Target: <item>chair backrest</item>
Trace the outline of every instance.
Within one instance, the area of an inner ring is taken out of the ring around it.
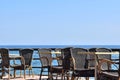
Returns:
[[[111,60],[111,54],[99,54],[97,55],[98,59],[107,59]],[[96,51],[99,52],[111,52],[111,49],[105,48],[96,48]],[[107,63],[104,63],[102,66],[103,69],[107,70],[111,67],[110,66],[109,67]]]
[[[43,49],[38,49],[40,59],[42,67],[43,66],[48,66],[49,64],[49,67],[52,63],[52,57],[51,50],[50,49],[42,48]]]
[[[9,68],[10,63],[9,60],[9,50],[4,48],[1,48],[0,51],[1,56],[2,60],[2,66],[7,67],[5,68]]]
[[[20,56],[23,56],[25,61],[25,65],[26,65],[30,66],[31,64],[33,52],[33,49],[21,49],[20,52]]]
[[[111,60],[111,54],[98,54],[98,58],[101,59],[105,59],[103,58]],[[111,52],[111,49],[105,48],[96,48],[96,52]]]
[[[70,51],[71,47],[66,48],[62,49],[61,50],[61,54],[63,54],[63,61],[62,59],[63,69],[66,70],[70,70],[72,65],[71,58],[71,52]]]
[[[89,48],[89,50],[88,48],[89,52],[96,52],[96,48]]]
[[[71,51],[71,55],[73,59],[74,67],[74,69],[82,69],[80,70],[85,69],[86,65],[86,61],[87,55],[85,52],[88,52],[88,50],[83,48],[72,48]]]
[[[89,64],[88,64],[88,67],[95,67],[95,54],[89,54],[87,55],[87,58],[89,61],[88,62]],[[90,48],[90,49],[88,49],[88,51],[93,53],[93,52],[96,52],[96,48]],[[90,59],[90,60],[89,59]]]

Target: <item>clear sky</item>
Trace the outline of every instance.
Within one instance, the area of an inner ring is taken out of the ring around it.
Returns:
[[[120,0],[0,0],[0,45],[120,45]]]

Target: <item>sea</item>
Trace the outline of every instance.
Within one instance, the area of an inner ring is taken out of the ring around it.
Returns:
[[[9,49],[16,48],[24,48],[22,49],[27,48],[60,48],[73,47],[86,48],[86,49],[93,48],[120,48],[120,45],[0,45],[0,48],[9,48],[7,49],[11,48]],[[41,65],[40,60],[32,60],[32,67],[40,67]],[[36,75],[40,74],[40,70],[42,69],[39,68],[33,68],[34,75],[35,73]],[[33,58],[39,58],[38,52],[39,51],[35,50],[33,56]],[[111,58],[115,59],[119,59],[119,55],[117,54],[111,56],[113,57]],[[13,54],[19,54],[19,51],[11,51],[8,53]],[[55,65],[57,65],[57,61],[55,59],[52,64]],[[13,64],[13,61],[12,61],[9,63]],[[17,74],[19,74],[19,71],[17,71]],[[55,57],[54,53],[52,56]],[[28,70],[26,72],[28,75]],[[17,63],[20,63],[18,60]],[[11,72],[12,74],[12,69]],[[44,74],[46,74],[45,72]]]

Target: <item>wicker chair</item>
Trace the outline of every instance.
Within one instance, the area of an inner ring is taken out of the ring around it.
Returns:
[[[63,67],[59,66],[53,66],[52,63],[53,57],[52,59],[51,49],[39,49],[39,51],[38,49],[41,63],[41,71],[39,80],[41,80],[42,72],[44,72],[44,69],[47,68],[48,70],[48,79],[53,79],[53,74],[57,74],[56,77],[57,80],[57,76],[61,74],[62,74],[62,79],[61,77],[62,80],[63,80],[63,73],[62,73],[63,71]]]
[[[88,67],[88,68],[92,68],[95,69],[96,62],[95,59],[95,54],[87,54]],[[96,48],[91,48],[89,49],[88,50],[88,51],[94,53],[92,52],[96,52]]]
[[[99,61],[98,68],[98,80],[120,80],[119,71],[118,67],[116,66],[116,62],[113,62],[111,59],[111,54],[99,54],[98,57]],[[103,48],[99,48],[95,50],[98,52],[111,52],[111,49]],[[111,66],[112,65],[118,69],[116,70],[112,69]]]
[[[69,77],[69,75],[72,73],[70,73],[73,69],[73,64],[71,55],[71,51],[69,50],[73,47],[69,47],[61,49],[61,53],[63,56],[62,64],[63,66],[64,80],[66,76],[67,78],[67,80],[69,80],[70,75]]]
[[[30,75],[30,70],[32,74],[33,77],[34,75],[34,74],[32,70],[32,64],[31,66],[33,52],[33,49],[21,49],[20,52],[20,56],[22,56],[24,58],[25,62],[25,69],[28,69],[29,71],[29,77]],[[23,68],[21,67],[19,68],[18,69],[23,70]],[[18,68],[13,68],[16,70],[18,70],[16,69]]]
[[[20,56],[25,60],[20,62],[22,63],[22,64],[14,67],[14,77],[16,77],[15,73],[16,75],[16,70],[20,70],[24,70],[24,77],[26,77],[26,75],[25,70],[28,69],[29,71],[29,77],[30,75],[30,69],[32,73],[32,77],[33,75],[34,77],[31,64],[32,59],[33,51],[32,49],[21,49],[19,53],[20,53]],[[20,77],[21,75],[21,71],[20,72]],[[24,65],[23,66],[23,64],[24,64]]]
[[[51,50],[49,49],[42,48],[44,49],[38,49],[40,59],[41,65],[41,69],[40,76],[39,80],[41,80],[42,74],[43,72],[47,72],[45,71],[45,69],[49,70],[47,71],[48,73],[48,77],[49,76],[51,64],[52,63],[52,59]]]
[[[86,66],[88,66],[87,58],[87,54],[85,53],[89,51],[87,49],[79,48],[74,48],[72,49],[71,50],[71,54],[73,61],[74,64],[74,68],[72,76],[72,80],[73,80],[77,77],[86,77],[86,79],[90,79],[87,77],[94,77],[94,72],[95,70],[94,69],[90,69]]]
[[[114,62],[110,60],[106,59],[102,59],[98,65],[98,80],[120,80],[119,71],[120,73],[118,66],[116,66],[116,62]],[[110,65],[114,65],[112,66],[116,67],[117,70],[110,69],[108,70],[103,70],[105,69],[101,66],[105,63],[106,63]]]
[[[24,64],[25,62],[23,57],[20,57],[22,62],[22,64],[20,65],[17,64],[11,65],[10,64],[9,51],[8,49],[2,48],[0,50],[2,61],[2,75],[3,77],[3,73],[6,72],[8,73],[8,79],[10,80],[10,68],[14,68],[14,69],[20,66],[22,66],[24,70],[25,70],[24,66],[26,65]],[[25,77],[25,71],[24,72],[24,79]],[[5,70],[6,67],[8,70]]]
[[[66,76],[67,78],[67,80],[69,80],[69,71],[70,71],[72,67],[70,66],[72,66],[71,57],[70,51],[70,47],[67,48],[59,49],[54,50],[56,51],[60,51],[62,53],[60,54],[55,55],[58,57],[58,66],[51,66],[50,71],[51,74],[56,73],[57,73],[57,76],[60,75],[61,75],[61,80],[65,80]],[[55,78],[57,79],[57,77]]]

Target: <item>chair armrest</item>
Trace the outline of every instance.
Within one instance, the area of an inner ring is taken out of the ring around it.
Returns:
[[[14,65],[15,63],[16,65],[15,60],[19,59],[17,60],[21,60],[21,64],[24,65],[25,65],[25,61],[23,56],[14,55],[10,55],[9,58],[9,60],[14,60]]]
[[[107,77],[111,78],[112,79],[116,78],[114,79],[116,80],[120,80],[119,72],[120,72],[118,67],[115,65],[117,63],[107,59],[103,59],[99,61],[101,62],[99,63],[97,69],[98,67],[97,73],[99,76],[99,78],[101,74],[106,76]],[[101,69],[101,65],[104,63],[113,64],[114,66],[118,68],[118,70],[105,70],[105,71]],[[109,78],[109,80],[110,80],[110,79]]]
[[[101,71],[103,70],[101,66],[102,66],[103,63],[107,63],[109,65],[113,64],[118,70],[118,68],[115,64],[117,63],[107,59],[102,59],[100,60],[99,61],[98,67],[97,67],[99,72],[103,72]]]
[[[76,68],[75,64],[75,60],[72,56],[72,58],[70,58],[71,62],[73,62],[73,70],[77,69]]]
[[[23,65],[25,65],[25,60],[23,56],[20,56],[21,60]]]

